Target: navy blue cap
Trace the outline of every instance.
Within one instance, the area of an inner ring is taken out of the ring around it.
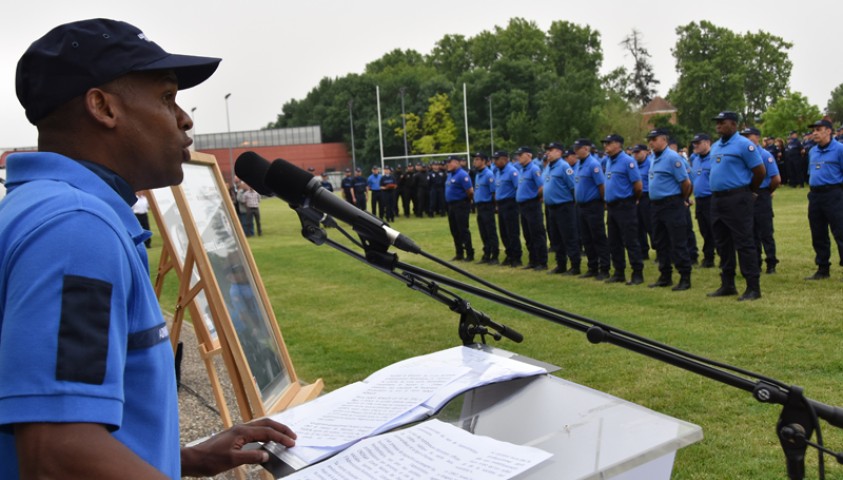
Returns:
[[[631,150],[633,153],[637,153],[641,151],[647,151],[648,147],[642,144],[637,144],[633,146],[632,145]]]
[[[354,169],[356,170],[354,171],[358,172],[362,172],[362,169],[359,167],[358,167]]]
[[[593,143],[589,139],[585,138],[580,138],[575,141],[572,146],[572,150],[576,150],[582,147],[592,147]]]
[[[528,153],[532,154],[533,152],[531,148],[526,146],[521,146],[514,152],[517,156],[523,153]]]
[[[761,131],[756,128],[752,127],[746,127],[739,133],[743,136],[753,135],[757,135],[760,136],[760,132]]]
[[[351,172],[351,169],[350,168],[346,168],[345,167],[344,172]]]
[[[447,162],[454,161],[454,160],[459,161],[461,160],[461,157],[458,155],[449,155],[447,159]],[[433,164],[436,164],[434,161]]]
[[[697,143],[704,140],[710,141],[711,139],[709,135],[705,133],[697,133],[693,138],[691,142],[692,144]]]
[[[651,131],[647,134],[647,139],[651,139],[655,138],[659,136],[663,136],[670,137],[670,132],[666,129],[662,128],[658,128]]]
[[[565,148],[561,143],[557,142],[552,142],[547,145],[546,150],[557,149],[563,152],[565,152]]]
[[[103,85],[128,73],[161,70],[173,70],[177,77],[180,90],[188,89],[203,82],[215,72],[221,59],[217,58],[170,54],[146,37],[140,29],[124,22],[106,19],[89,19],[58,26],[30,45],[17,64],[16,79],[16,93],[29,121],[35,124],[62,105],[95,87]]]
[[[676,139],[672,137],[671,136],[668,140],[668,144],[671,145],[678,145],[678,143]]]
[[[496,158],[505,157],[509,158],[509,153],[506,151],[502,150],[498,150],[493,153],[493,157]]]
[[[563,155],[566,157],[573,155],[575,155],[575,151],[571,149],[567,149],[569,150],[564,151]]]
[[[488,156],[485,153],[481,152],[475,152],[472,156],[473,158],[477,158],[478,157],[483,159],[484,160],[488,160]]]
[[[391,167],[388,165],[384,165],[383,169],[386,170],[391,170]]]
[[[737,122],[739,118],[737,113],[732,111],[722,111],[711,119],[716,121],[727,120],[731,120]]]
[[[373,169],[371,170],[380,169],[380,166],[377,165],[374,165],[370,168]],[[307,170],[312,170],[310,169],[309,169]]]
[[[617,134],[611,134],[604,138],[602,141],[603,144],[614,142],[618,142],[622,144],[624,143],[624,138],[621,136]]]
[[[834,130],[832,123],[829,120],[823,119],[817,121],[810,125],[809,126],[810,128],[825,127]]]

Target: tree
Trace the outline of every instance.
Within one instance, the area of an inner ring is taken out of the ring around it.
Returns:
[[[832,91],[826,109],[827,114],[835,121],[843,123],[843,82]]]
[[[412,142],[413,153],[420,154],[428,154],[461,151],[460,145],[457,145],[457,130],[453,119],[450,114],[450,101],[447,94],[437,94],[429,99],[429,107],[423,118],[422,127],[423,135]]]
[[[821,113],[818,107],[809,103],[808,98],[798,92],[788,92],[785,96],[777,100],[762,116],[762,130],[764,135],[774,136],[778,138],[786,138],[790,131],[804,132],[808,125],[821,118]]]
[[[651,101],[657,92],[654,87],[660,83],[655,77],[652,66],[650,62],[650,54],[643,45],[641,34],[638,30],[633,29],[631,34],[624,38],[621,43],[626,49],[633,59],[633,68],[629,80],[630,86],[626,94],[626,98],[633,103],[643,107]]]
[[[710,127],[710,117],[723,110],[731,110],[742,113],[746,123],[752,125],[774,101],[786,92],[792,68],[787,51],[793,45],[763,31],[741,35],[706,21],[678,27],[676,31],[679,37],[672,51],[676,61],[676,69],[679,74],[677,82],[668,95],[668,100],[679,109],[679,121],[693,131],[701,131]]]

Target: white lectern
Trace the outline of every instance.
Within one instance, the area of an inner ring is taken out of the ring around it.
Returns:
[[[521,445],[529,445],[552,453],[553,457],[521,475],[516,479],[544,479],[565,480],[586,479],[657,480],[670,478],[676,450],[702,439],[702,430],[699,426],[676,419],[609,395],[548,374],[489,385],[472,390],[451,400],[435,417],[474,433]],[[554,366],[492,347],[476,346],[493,353],[528,363],[545,366],[550,371],[559,370]],[[279,478],[293,471],[280,461],[274,461],[266,467]]]

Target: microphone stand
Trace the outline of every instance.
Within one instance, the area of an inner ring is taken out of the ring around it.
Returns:
[[[293,207],[300,216],[303,237],[318,245],[327,244],[337,250],[365,263],[448,306],[451,310],[460,314],[459,335],[465,346],[473,343],[478,334],[484,344],[486,334],[497,340],[505,337],[519,343],[524,339],[520,333],[493,321],[486,315],[474,309],[468,302],[440,285],[444,285],[584,333],[592,344],[609,343],[751,393],[756,400],[763,403],[780,404],[783,408],[776,426],[776,433],[785,455],[790,480],[802,480],[804,476],[804,459],[808,445],[818,449],[820,478],[824,478],[823,452],[832,455],[839,463],[843,463],[843,454],[828,450],[823,446],[819,418],[838,428],[843,428],[843,408],[828,405],[805,397],[801,388],[746,370],[699,356],[570,312],[551,307],[507,291],[424,252],[421,255],[468,277],[499,293],[487,290],[399,261],[397,255],[388,252],[389,244],[385,238],[360,232],[362,244],[352,237],[335,223],[332,218],[307,206]],[[330,239],[320,224],[336,228],[354,243],[365,250],[364,256]],[[808,441],[816,428],[817,443]]]

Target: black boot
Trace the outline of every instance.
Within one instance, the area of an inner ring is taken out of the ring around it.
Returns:
[[[805,278],[805,280],[822,280],[830,278],[830,268],[827,266],[823,267],[818,267],[818,270],[811,276]]]
[[[715,266],[714,259],[712,258],[704,258],[700,265],[701,268],[712,268]]]
[[[734,277],[721,274],[721,286],[715,291],[707,294],[708,297],[719,297],[737,295],[737,290],[734,283]]]
[[[599,271],[590,269],[584,273],[580,275],[579,274],[579,278],[592,278],[597,276]]]
[[[497,265],[499,264],[498,255],[492,255],[488,260],[486,263],[489,265]]]
[[[738,301],[750,301],[755,300],[761,298],[760,281],[758,277],[747,279],[747,288],[745,292],[738,298]]]
[[[568,271],[564,273],[564,275],[571,276],[579,276],[581,273],[580,265],[572,265],[572,266]]]
[[[485,264],[489,262],[489,256],[485,254],[480,258],[482,259],[477,262],[479,264]]]
[[[616,270],[614,274],[605,280],[605,283],[625,283],[625,275],[623,271],[618,271]]]
[[[470,262],[474,261],[474,250],[467,250],[465,260],[466,262]]]
[[[606,271],[601,271],[593,278],[598,281],[602,281],[608,279],[610,275],[608,270],[604,270]]]
[[[643,283],[644,281],[643,272],[639,270],[634,270],[632,273],[631,279],[625,284],[630,285],[638,285]]]
[[[659,277],[656,282],[648,285],[649,288],[669,287],[669,286],[673,285],[672,279],[672,275],[669,273],[661,273]]]
[[[686,273],[681,275],[680,280],[678,284],[671,289],[674,291],[680,291],[689,290],[691,287],[691,273]]]
[[[559,274],[563,274],[567,272],[567,266],[563,264],[557,264],[557,266],[553,269],[549,271],[548,272],[549,275]]]

